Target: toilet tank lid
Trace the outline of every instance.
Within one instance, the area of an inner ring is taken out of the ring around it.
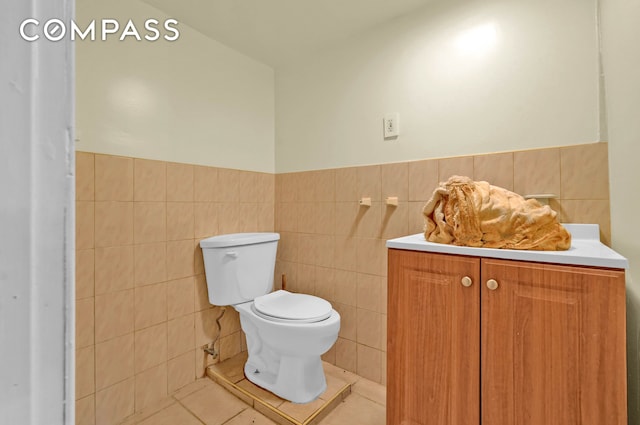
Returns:
[[[255,244],[276,241],[280,239],[280,235],[277,233],[259,232],[257,233],[239,233],[220,235],[207,238],[200,241],[201,248],[219,248],[239,246]]]

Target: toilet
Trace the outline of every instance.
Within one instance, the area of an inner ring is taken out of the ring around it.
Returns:
[[[313,401],[326,390],[326,381],[320,356],[329,350],[337,339],[340,326],[340,317],[328,301],[318,297],[279,290],[272,293],[277,245],[280,238],[279,233],[237,233],[211,237],[200,241],[204,260],[209,300],[211,304],[219,306],[233,306],[239,313],[242,330],[246,334],[248,357],[244,370],[246,378],[255,384],[287,400],[297,403],[307,403]]]

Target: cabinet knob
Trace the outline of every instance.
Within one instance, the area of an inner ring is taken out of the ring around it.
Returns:
[[[467,276],[464,276],[461,280],[461,284],[465,287],[470,287],[472,284],[473,283],[471,278]]]
[[[492,291],[497,289],[499,285],[497,281],[493,279],[489,279],[487,282],[487,285],[488,289],[492,290]]]

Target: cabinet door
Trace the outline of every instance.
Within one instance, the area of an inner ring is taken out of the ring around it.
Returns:
[[[479,423],[479,258],[445,255],[391,249],[389,253],[388,288],[388,339],[387,394],[387,425],[471,425]],[[461,281],[466,276],[471,280],[471,286],[464,286]]]
[[[482,259],[482,325],[481,329],[482,351],[482,425],[626,425],[625,294],[624,271],[615,270]],[[492,290],[487,287],[488,279],[494,279],[498,287]]]

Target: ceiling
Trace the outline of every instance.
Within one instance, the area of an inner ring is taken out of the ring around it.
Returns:
[[[179,0],[142,0],[181,22],[230,47],[275,68],[304,55],[326,47],[390,20],[413,11],[427,4],[430,0]]]

